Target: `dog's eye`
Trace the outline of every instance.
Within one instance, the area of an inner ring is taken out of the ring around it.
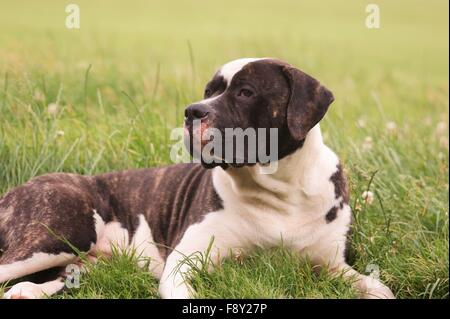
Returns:
[[[253,92],[251,90],[247,89],[241,89],[239,92],[238,96],[243,96],[248,98],[252,96],[253,94]]]
[[[212,93],[210,89],[205,89],[204,93],[204,97],[208,98],[209,97],[210,97]]]

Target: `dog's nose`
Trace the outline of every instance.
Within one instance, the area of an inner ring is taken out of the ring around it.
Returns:
[[[209,112],[208,108],[207,106],[203,104],[197,103],[198,104],[193,104],[189,106],[185,109],[185,118],[188,120],[192,120],[203,119],[207,117]]]

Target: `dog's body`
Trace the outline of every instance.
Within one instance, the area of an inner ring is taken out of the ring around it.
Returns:
[[[181,164],[160,168],[128,171],[91,176],[68,174],[52,174],[38,177],[24,185],[13,189],[0,200],[0,246],[4,251],[0,259],[0,283],[46,269],[75,262],[77,258],[72,247],[58,237],[63,237],[79,250],[94,256],[99,253],[111,254],[111,243],[125,249],[134,249],[139,256],[151,258],[150,269],[160,281],[160,293],[163,298],[192,298],[193,293],[185,279],[191,264],[183,262],[186,257],[199,252],[204,253],[212,242],[209,259],[215,263],[235,252],[248,251],[255,247],[272,247],[282,244],[307,257],[315,264],[327,267],[332,271],[354,279],[355,286],[366,297],[393,298],[388,288],[375,279],[356,273],[345,261],[346,239],[351,220],[346,181],[338,158],[323,142],[318,122],[323,116],[332,100],[332,95],[315,80],[301,73],[294,74],[291,67],[279,61],[270,59],[245,59],[234,61],[224,66],[207,86],[204,101],[188,108],[186,123],[191,139],[196,137],[188,121],[199,117],[205,125],[227,127],[276,127],[280,130],[278,170],[272,174],[260,174],[261,164],[234,165],[226,162],[209,170],[200,164]],[[63,277],[41,284],[23,282],[14,286],[6,293],[6,297],[41,297],[55,293],[64,287]],[[260,79],[250,84],[251,89],[234,89],[248,78]],[[266,106],[259,118],[253,116],[252,104]],[[228,120],[222,114],[232,106],[242,106]],[[295,121],[297,100],[302,100],[301,120]],[[258,86],[264,86],[265,93],[258,93]]]

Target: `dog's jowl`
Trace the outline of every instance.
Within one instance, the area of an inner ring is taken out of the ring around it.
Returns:
[[[142,262],[160,281],[160,293],[163,298],[187,298],[196,296],[186,275],[196,260],[186,263],[184,257],[210,249],[211,262],[218,263],[236,250],[248,252],[254,247],[271,247],[283,244],[311,260],[314,264],[326,267],[333,273],[344,275],[365,298],[393,298],[392,292],[378,280],[358,273],[345,262],[345,249],[351,218],[346,180],[337,156],[323,143],[319,124],[333,100],[333,94],[315,79],[286,63],[273,59],[236,59],[219,69],[205,88],[204,99],[187,107],[185,115],[185,135],[191,155],[201,154],[208,141],[203,135],[209,128],[223,133],[222,145],[227,146],[226,129],[256,130],[256,143],[271,129],[276,129],[276,171],[263,175],[260,169],[265,165],[257,155],[252,161],[247,151],[228,159],[221,153],[208,152],[214,161],[173,165],[166,167],[126,171],[90,176],[60,173],[41,176],[11,190],[0,199],[0,283],[53,268],[79,262],[78,253],[85,252],[93,259],[100,255],[110,255],[112,244],[124,251],[132,249],[143,258],[150,258],[151,263]],[[44,282],[19,282],[6,292],[5,298],[39,298],[56,293],[64,288],[65,275],[63,271]],[[258,148],[268,154],[273,145],[259,143]],[[201,123],[196,129],[194,121]]]

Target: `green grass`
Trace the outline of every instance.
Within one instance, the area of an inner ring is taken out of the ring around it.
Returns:
[[[112,258],[107,258],[101,257],[94,263],[84,262],[85,268],[81,273],[79,279],[81,285],[77,288],[72,288],[52,297],[57,299],[66,298],[88,298],[129,299],[158,298],[158,281],[148,272],[138,267],[137,262],[142,259],[133,252],[122,252],[114,248]],[[152,261],[146,260],[150,263]]]
[[[136,167],[148,167],[169,163],[170,129],[181,125],[185,105],[200,98],[205,84],[218,66],[229,60],[245,56],[274,56],[288,61],[319,79],[334,92],[336,100],[322,123],[324,139],[341,157],[350,180],[351,202],[355,219],[352,238],[355,268],[364,273],[373,265],[379,266],[382,281],[391,287],[398,298],[449,298],[448,183],[448,1],[378,1],[381,12],[381,28],[377,30],[364,28],[366,1],[209,1],[76,1],[81,7],[81,30],[65,29],[64,3],[52,1],[1,1],[0,6],[0,194],[36,175],[58,171],[90,174]],[[355,294],[341,279],[331,279],[325,272],[314,272],[308,263],[281,249],[258,251],[242,259],[225,261],[212,275],[200,271],[193,280],[200,297],[349,298]],[[82,276],[81,289],[73,289],[62,296],[69,298],[137,298],[158,297],[156,281],[146,272],[137,268],[133,256],[117,256],[109,261],[101,261],[89,274]],[[367,206],[360,197],[374,177],[369,189],[375,194],[375,201]],[[48,112],[50,103],[57,103],[57,112]],[[370,136],[372,143],[364,142]]]

